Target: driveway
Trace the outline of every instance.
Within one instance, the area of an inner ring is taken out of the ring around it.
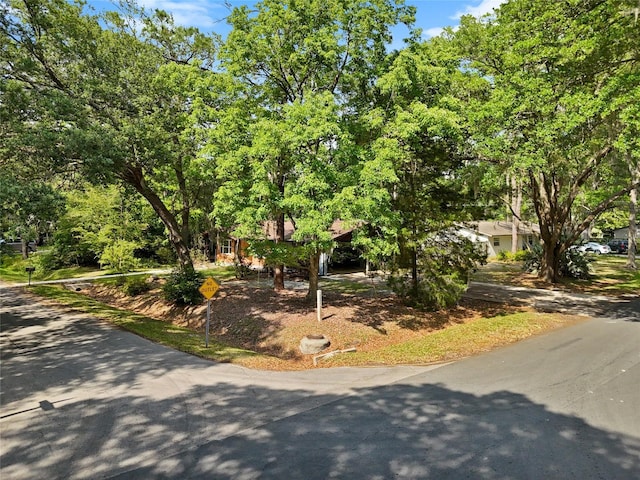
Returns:
[[[110,478],[305,479],[471,478],[494,479],[621,479],[640,478],[640,323],[621,319],[593,319],[480,356],[436,367],[347,368],[292,372],[262,372],[202,360],[163,347],[84,316],[70,315],[42,306],[11,289],[1,289],[0,294],[2,376],[0,404],[0,477],[14,480],[37,478]]]

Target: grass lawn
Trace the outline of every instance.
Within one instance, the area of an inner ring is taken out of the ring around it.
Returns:
[[[640,294],[640,270],[635,271],[624,268],[627,260],[626,255],[593,255],[592,272],[592,279],[586,280],[562,279],[560,283],[553,286],[576,292],[611,295]],[[505,284],[548,289],[549,285],[539,281],[535,275],[527,273],[522,270],[522,262],[505,262],[493,260],[481,268],[474,274],[472,280],[480,282]]]
[[[609,294],[633,294],[640,295],[640,270],[635,271],[624,268],[627,261],[626,255],[599,255],[592,264],[594,274],[592,279],[578,283],[579,287],[588,292]]]
[[[29,278],[25,268],[30,267],[36,268],[31,277],[31,281],[50,281],[64,279],[80,279],[90,277],[111,275],[115,273],[107,270],[102,270],[97,267],[83,267],[77,266],[64,268],[53,271],[49,271],[45,272],[39,267],[37,259],[37,253],[33,254],[29,259],[23,259],[20,254],[5,254],[3,253],[0,258],[0,281],[11,283],[26,283]],[[205,278],[211,276],[220,281],[224,281],[235,278],[235,268],[227,266],[216,266],[202,269],[198,269]],[[172,266],[154,266],[153,270],[163,270],[172,271]],[[104,279],[104,282],[116,284],[119,280],[114,280]],[[143,272],[139,275],[145,275]]]
[[[70,267],[49,272],[43,272],[38,266],[34,258],[25,259],[19,254],[2,254],[0,265],[0,281],[11,283],[26,283],[29,277],[25,269],[28,267],[35,267],[36,269],[32,274],[31,280],[36,281],[40,281],[55,280],[67,278],[79,278],[107,274],[108,272],[89,267]]]

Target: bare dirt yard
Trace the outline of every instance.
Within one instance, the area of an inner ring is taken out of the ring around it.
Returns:
[[[305,298],[305,291],[292,289],[276,292],[263,282],[261,286],[251,281],[225,281],[212,302],[212,319],[210,335],[223,343],[265,354],[251,363],[252,367],[274,369],[302,369],[312,367],[312,357],[301,353],[299,348],[300,340],[307,335],[324,335],[332,341],[328,350],[356,348],[358,352],[372,352],[415,339],[456,324],[471,322],[480,318],[516,312],[514,307],[464,299],[458,306],[446,311],[434,312],[423,312],[404,305],[395,297],[386,293],[372,290],[360,293],[344,293],[325,290],[323,297],[322,322],[317,321],[315,302],[309,303]],[[193,307],[177,307],[164,301],[158,285],[150,292],[132,297],[124,295],[117,287],[96,284],[84,289],[83,293],[109,305],[143,314],[150,317],[203,332],[206,318],[206,304]]]

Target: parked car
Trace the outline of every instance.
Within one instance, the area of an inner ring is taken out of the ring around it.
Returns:
[[[588,242],[578,247],[578,250],[582,252],[588,252],[598,254],[606,254],[611,253],[611,248],[607,245],[603,245],[599,243],[595,242]]]
[[[629,243],[627,239],[612,239],[608,244],[612,252],[622,254],[627,253]]]

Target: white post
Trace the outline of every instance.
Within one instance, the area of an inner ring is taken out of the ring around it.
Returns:
[[[321,289],[316,291],[317,295],[317,321],[322,321],[322,293]]]
[[[209,340],[209,331],[210,321],[211,305],[211,301],[210,298],[207,302],[207,314],[205,332],[205,347],[208,348]]]

